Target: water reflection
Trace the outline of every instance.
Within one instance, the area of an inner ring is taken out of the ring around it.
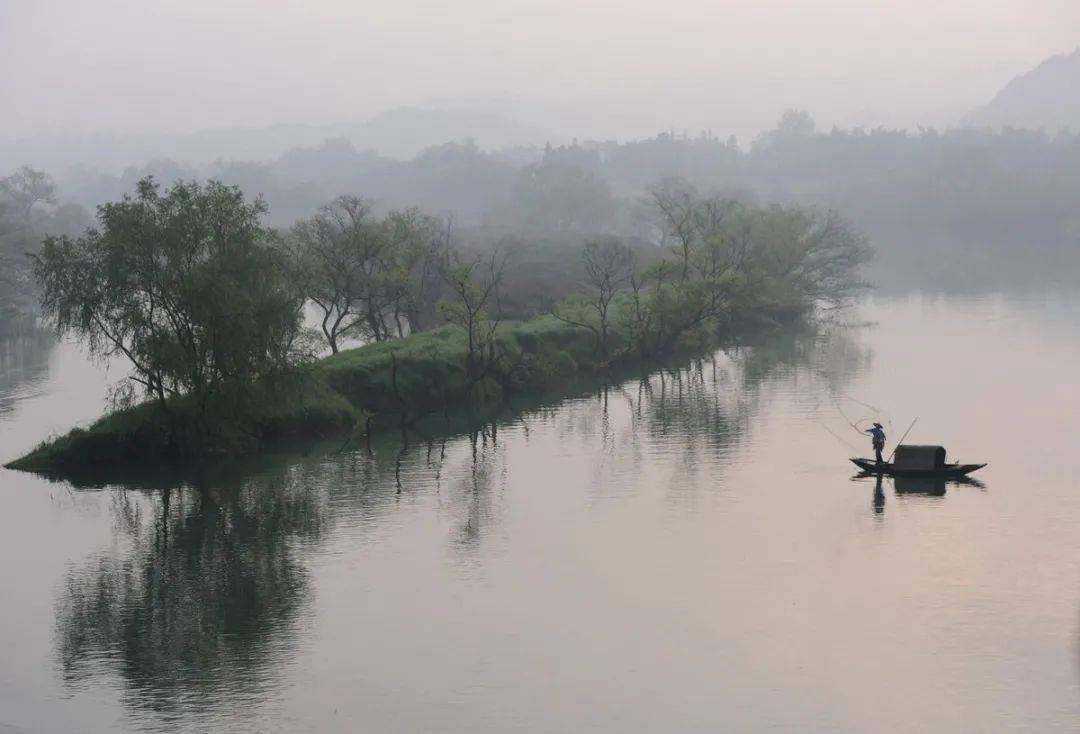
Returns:
[[[0,419],[13,411],[18,403],[41,393],[49,376],[49,356],[55,344],[53,336],[47,331],[25,324],[17,328],[9,325],[0,329]]]
[[[395,418],[360,445],[328,445],[235,466],[63,478],[106,491],[66,491],[21,473],[0,471],[0,539],[13,589],[0,639],[9,664],[0,666],[0,725],[62,731],[567,731],[888,730],[1076,730],[1078,567],[1074,546],[1080,503],[1071,471],[1053,458],[1069,454],[1069,420],[1080,408],[1072,386],[1080,345],[1051,326],[1068,318],[1019,308],[913,301],[878,304],[870,312],[881,325],[852,334],[789,334],[652,371],[582,384],[559,395],[521,397],[496,409],[431,416],[404,431]],[[836,397],[853,420],[885,406],[897,419],[897,437],[916,412],[923,415],[915,437],[994,462],[981,477],[994,489],[851,477],[848,457],[867,446],[835,407]],[[25,401],[0,426],[28,442],[70,423],[70,398],[90,381],[71,382],[53,356],[48,400]],[[978,375],[966,361],[917,357],[942,351],[980,355]]]
[[[984,483],[972,477],[944,477],[896,476],[890,478],[895,494],[939,499],[945,497],[948,486],[963,486],[981,489],[987,488]],[[885,508],[884,475],[875,473],[861,472],[852,477],[852,481],[868,483],[872,481],[874,485],[873,498],[873,510],[876,515],[883,515]]]
[[[760,345],[724,351],[621,382],[584,385],[576,398],[553,402],[550,396],[523,396],[488,413],[466,411],[433,417],[411,426],[381,427],[361,445],[309,445],[306,456],[289,453],[216,467],[120,469],[63,477],[78,486],[108,488],[114,525],[123,542],[69,572],[57,604],[58,654],[65,683],[75,692],[105,678],[121,680],[127,704],[143,726],[168,727],[180,718],[209,725],[237,707],[265,703],[285,679],[282,672],[303,646],[304,619],[314,595],[308,552],[320,549],[331,535],[362,545],[376,542],[382,531],[402,523],[402,513],[433,497],[438,517],[448,520],[446,553],[470,569],[482,564],[502,537],[511,461],[505,436],[528,451],[516,459],[516,471],[543,473],[561,446],[587,446],[597,491],[614,484],[611,472],[647,472],[659,456],[677,457],[679,472],[723,471],[732,452],[746,440],[765,402],[796,379],[820,380],[817,389],[841,387],[868,357],[841,334],[789,333]],[[534,426],[551,444],[533,447]]]
[[[196,715],[226,699],[237,701],[265,695],[281,664],[292,654],[298,618],[309,599],[308,572],[298,554],[298,546],[319,539],[326,520],[321,497],[298,471],[286,471],[277,475],[184,488],[166,487],[155,491],[113,490],[112,512],[118,535],[125,540],[123,549],[101,554],[69,572],[57,608],[59,656],[65,683],[76,689],[104,676],[119,676],[128,692],[127,703],[162,714]]]
[[[712,483],[729,467],[734,456],[753,439],[755,419],[765,413],[767,404],[777,398],[818,401],[820,396],[839,392],[872,359],[869,351],[856,343],[847,329],[831,329],[827,331],[797,330],[783,332],[753,345],[720,350],[705,358],[650,374],[633,385],[620,388],[629,403],[634,422],[633,441],[636,448],[650,447],[652,456],[636,455],[638,461],[678,455],[683,473],[678,484],[699,490],[702,486],[694,477],[704,471],[710,472]]]

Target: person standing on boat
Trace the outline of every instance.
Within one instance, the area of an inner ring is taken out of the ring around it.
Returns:
[[[874,422],[872,429],[867,429],[863,432],[870,434],[872,438],[872,445],[875,452],[877,464],[883,463],[882,452],[884,448],[886,440],[886,435],[881,423]]]

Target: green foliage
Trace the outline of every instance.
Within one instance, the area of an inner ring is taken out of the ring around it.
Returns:
[[[42,312],[60,331],[85,339],[94,355],[124,354],[135,369],[130,380],[166,408],[166,397],[190,396],[204,413],[212,397],[234,393],[259,380],[288,371],[302,356],[294,350],[300,330],[299,301],[290,286],[280,254],[269,245],[260,221],[266,206],[259,200],[248,204],[239,189],[218,183],[178,183],[163,194],[151,178],[140,182],[135,196],[99,208],[100,229],[89,229],[80,237],[47,237],[33,267],[42,291]]]
[[[684,337],[699,329],[728,329],[747,313],[801,315],[822,307],[840,307],[862,286],[856,276],[858,268],[872,255],[864,237],[833,212],[823,214],[805,208],[773,206],[762,208],[713,196],[702,196],[686,183],[669,180],[654,188],[650,203],[655,213],[663,242],[669,244],[672,260],[659,263],[632,278],[632,295],[621,311],[634,348],[643,356],[669,354]]]

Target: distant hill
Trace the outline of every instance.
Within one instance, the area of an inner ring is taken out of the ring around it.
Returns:
[[[464,109],[401,108],[384,112],[365,122],[328,125],[275,125],[254,128],[244,127],[209,129],[181,135],[129,135],[103,134],[81,137],[38,137],[12,141],[0,141],[0,175],[25,163],[61,176],[74,166],[117,172],[130,165],[140,165],[147,160],[168,159],[184,165],[201,165],[218,159],[252,161],[266,161],[277,158],[290,149],[315,147],[330,139],[344,139],[360,150],[373,150],[384,156],[406,159],[430,147],[453,141],[471,140],[481,149],[492,150],[515,146],[541,146],[554,138],[543,131],[496,114]]]
[[[962,125],[970,127],[1012,127],[1055,131],[1068,128],[1080,133],[1080,48],[1071,53],[1050,57],[1034,69],[1014,79],[1004,86],[989,103],[970,112],[962,118]]]
[[[381,113],[359,127],[340,136],[350,140],[357,148],[374,150],[385,156],[401,158],[411,158],[427,148],[453,141],[458,142],[470,139],[480,148],[491,151],[517,146],[541,146],[555,139],[550,133],[497,114],[458,109],[434,109],[400,108]]]

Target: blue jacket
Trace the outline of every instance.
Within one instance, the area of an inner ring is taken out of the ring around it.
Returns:
[[[886,439],[886,435],[883,429],[878,427],[874,427],[864,431],[872,436],[873,442],[874,444],[884,446]]]

